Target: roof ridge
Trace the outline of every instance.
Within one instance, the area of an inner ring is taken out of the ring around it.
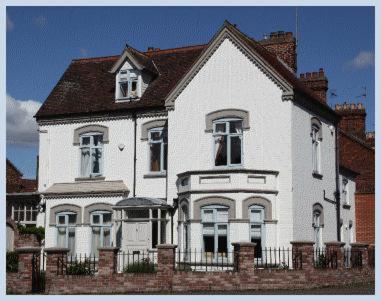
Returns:
[[[111,56],[106,56],[94,57],[88,58],[72,59],[72,62],[75,63],[85,62],[92,61],[96,62],[97,61],[101,62],[102,61],[112,60],[116,58],[120,57],[120,55],[109,55]]]
[[[147,55],[161,53],[169,52],[184,51],[191,50],[195,49],[202,48],[208,45],[209,44],[196,44],[194,45],[190,45],[178,47],[172,48],[163,49],[153,50],[142,52],[143,53]]]

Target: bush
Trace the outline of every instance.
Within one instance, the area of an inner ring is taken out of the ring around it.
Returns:
[[[123,272],[126,273],[154,273],[155,271],[155,267],[154,263],[150,262],[149,258],[145,259],[143,259],[143,260],[139,262],[135,262],[130,264],[123,269]]]
[[[315,263],[315,268],[326,268],[326,256],[324,254],[320,254],[317,259]]]
[[[86,262],[75,262],[68,266],[66,270],[67,275],[79,275],[90,276],[94,275],[94,271],[92,270],[91,270],[89,262],[85,261]]]
[[[38,227],[34,226],[28,227],[22,225],[18,225],[18,229],[20,234],[33,234],[37,235],[37,237],[40,241],[44,239],[45,237],[45,231],[44,227]]]
[[[18,254],[15,252],[7,252],[6,255],[6,272],[17,272],[18,270],[18,261],[19,263]]]

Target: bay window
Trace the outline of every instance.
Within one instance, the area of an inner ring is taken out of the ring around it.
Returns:
[[[149,156],[150,166],[149,168],[151,172],[165,172],[167,169],[167,134],[166,129],[162,128],[154,128],[149,130]]]
[[[80,171],[81,177],[92,177],[101,176],[103,171],[102,170],[103,166],[102,162],[103,146],[103,134],[97,133],[85,133],[80,138],[80,148],[81,162]]]
[[[221,119],[213,122],[213,126],[214,148],[214,158],[215,166],[233,166],[242,164],[242,120],[238,119]]]
[[[56,215],[57,237],[57,247],[69,248],[69,255],[75,255],[75,230],[77,219],[77,214],[70,212],[64,212]]]
[[[99,254],[98,247],[104,247],[111,246],[111,236],[112,220],[112,216],[111,212],[105,211],[96,211],[91,214],[92,241],[92,254],[97,258]]]
[[[228,208],[224,206],[216,205],[210,205],[202,207],[201,214],[202,224],[203,228],[202,233],[203,249],[204,255],[207,260],[217,260],[222,257],[227,257],[228,249]]]

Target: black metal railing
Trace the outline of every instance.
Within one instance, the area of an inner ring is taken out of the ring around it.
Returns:
[[[320,269],[337,269],[338,265],[337,256],[337,251],[332,250],[323,248],[315,248],[314,251],[314,267]]]
[[[117,257],[117,271],[127,273],[154,273],[157,269],[157,250],[130,250],[125,252],[124,251],[118,252]]]
[[[175,266],[176,270],[183,271],[202,271],[206,272],[219,271],[226,271],[234,269],[234,252],[207,252],[200,250],[195,249],[193,250],[187,250],[185,251],[177,250],[175,256]]]
[[[350,248],[345,248],[343,252],[343,255],[344,267],[349,268],[362,268],[362,251],[360,250],[354,250]]]
[[[91,276],[98,272],[98,259],[95,255],[81,254],[77,254],[73,255],[73,254],[68,255],[63,253],[58,259],[57,264],[57,275],[74,275]]]
[[[279,248],[273,247],[264,247],[259,254],[259,252],[254,252],[254,265],[255,269],[302,269],[302,259],[301,252],[295,252],[290,248],[278,247]]]

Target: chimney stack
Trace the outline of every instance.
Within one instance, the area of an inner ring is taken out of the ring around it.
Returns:
[[[315,95],[319,98],[322,103],[326,104],[327,98],[326,94],[328,89],[328,81],[326,77],[322,68],[320,68],[318,72],[308,72],[304,74],[300,74],[300,78],[299,79],[309,88],[313,91]]]
[[[353,103],[348,103],[344,102],[344,104],[336,104],[335,109],[336,113],[338,113],[342,118],[339,124],[339,128],[345,132],[353,135],[363,140],[366,140],[365,126],[366,114],[365,108],[361,102],[357,104]]]
[[[278,32],[272,32],[268,35],[269,34],[265,35],[263,40],[257,41],[269,51],[274,54],[292,69],[296,74],[297,68],[296,40],[293,36],[292,32],[276,31]]]

